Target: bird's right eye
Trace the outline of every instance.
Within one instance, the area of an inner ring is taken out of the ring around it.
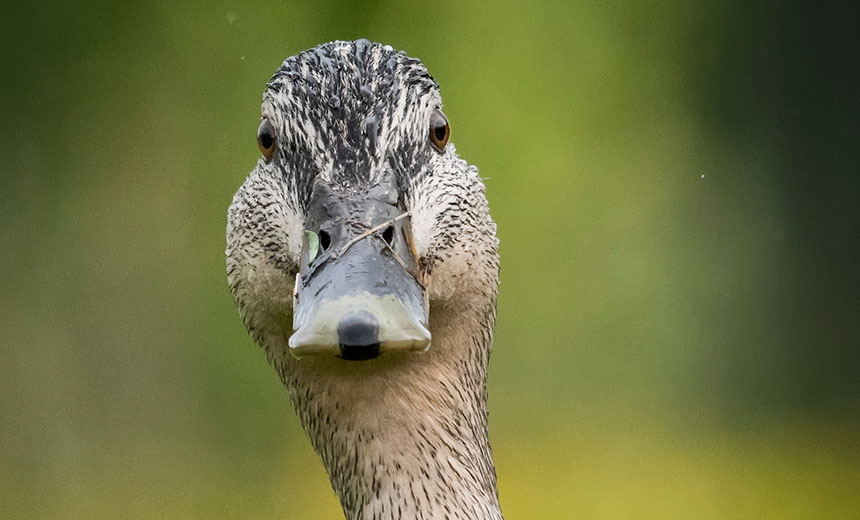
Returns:
[[[274,154],[276,147],[276,139],[274,130],[268,119],[263,119],[258,129],[257,138],[258,145],[260,150],[267,161],[271,159]]]
[[[450,133],[450,128],[447,119],[439,109],[436,109],[432,115],[430,122],[429,137],[431,142],[438,152],[444,153],[445,147],[448,141]]]

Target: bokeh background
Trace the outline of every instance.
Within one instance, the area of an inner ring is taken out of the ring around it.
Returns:
[[[422,59],[440,83],[459,154],[481,168],[501,241],[503,265],[496,344],[489,378],[491,429],[503,510],[513,518],[856,518],[860,509],[860,176],[856,22],[849,4],[753,2],[497,2],[238,3],[214,2],[29,2],[0,8],[0,518],[339,518],[339,506],[275,375],[242,327],[226,285],[223,254],[226,207],[259,154],[255,141],[261,90],[282,59],[324,41],[362,37],[385,42]]]

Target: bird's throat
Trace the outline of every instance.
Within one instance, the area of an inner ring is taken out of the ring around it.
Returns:
[[[409,518],[424,519],[500,519],[495,472],[488,441],[485,382],[488,349],[477,351],[461,346],[480,344],[477,338],[456,337],[454,330],[477,330],[440,323],[431,319],[434,340],[430,351],[424,354],[398,354],[403,358],[364,362],[331,362],[314,367],[297,363],[287,384],[294,404],[313,445],[323,462],[348,519],[376,520]],[[337,377],[331,377],[332,370],[340,370]]]

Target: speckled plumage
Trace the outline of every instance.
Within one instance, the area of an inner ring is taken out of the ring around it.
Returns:
[[[487,436],[486,371],[492,340],[498,280],[497,238],[477,169],[458,158],[452,143],[440,154],[428,141],[428,125],[432,112],[442,106],[438,86],[420,62],[385,46],[361,40],[327,43],[286,60],[273,77],[263,95],[262,116],[269,119],[277,135],[278,149],[271,161],[261,160],[234,197],[227,215],[227,278],[243,321],[278,372],[349,519],[449,518],[454,519],[501,519],[496,490],[496,479]],[[385,178],[394,177],[404,208],[411,212],[412,234],[430,301],[431,348],[425,353],[391,354],[363,362],[346,361],[332,356],[295,360],[289,355],[287,341],[292,331],[292,292],[301,250],[301,238],[313,183],[326,183],[330,188],[359,196]]]

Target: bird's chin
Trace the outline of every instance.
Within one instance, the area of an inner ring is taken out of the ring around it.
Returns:
[[[420,354],[430,349],[429,340],[424,346],[419,342],[396,344],[392,343],[384,344],[379,343],[364,345],[310,345],[306,347],[292,348],[289,351],[292,357],[303,362],[312,359],[321,359],[325,358],[348,361],[365,361],[383,358],[390,360],[389,356],[398,356],[410,354]]]

